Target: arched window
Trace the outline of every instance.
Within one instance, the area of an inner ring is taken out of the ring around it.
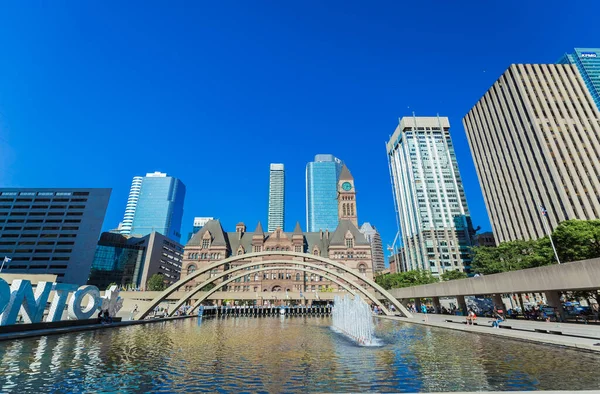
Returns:
[[[364,264],[360,264],[358,268],[359,272],[364,274],[365,272],[366,274],[366,266]]]
[[[259,276],[260,275],[256,274],[254,276],[254,281],[258,281],[259,280]]]
[[[299,281],[300,281],[300,273],[297,273],[296,275],[296,279],[294,280]]]
[[[236,254],[241,255],[243,254],[243,249],[241,248],[239,250],[238,248],[238,253]]]
[[[319,251],[316,247],[313,252],[314,255],[317,256],[319,255]]]
[[[188,264],[187,271],[187,275],[189,275],[196,271],[197,268],[195,264],[190,264],[189,266]]]

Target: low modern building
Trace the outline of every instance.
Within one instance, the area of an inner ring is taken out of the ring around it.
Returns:
[[[219,220],[211,220],[185,246],[182,275],[189,275],[200,268],[235,255],[244,255],[252,252],[273,251],[290,251],[327,257],[361,273],[369,279],[373,279],[373,269],[370,243],[351,220],[340,220],[336,231],[303,232],[298,222],[293,232],[285,232],[278,228],[273,232],[264,232],[260,221],[253,232],[247,232],[244,223],[237,224],[235,233],[224,231]],[[228,291],[248,292],[248,299],[255,299],[260,292],[275,291],[291,291],[312,292],[338,290],[338,286],[316,273],[312,274],[294,269],[294,257],[286,256],[279,257],[267,256],[265,257],[254,257],[234,262],[236,266],[253,262],[259,263],[265,259],[277,259],[289,262],[289,269],[267,271],[250,275],[227,286]],[[223,272],[224,267],[222,266],[188,284],[184,290],[189,290],[206,280],[209,276]],[[321,261],[314,260],[314,264],[325,265]]]
[[[490,232],[485,232],[478,234],[475,235],[474,240],[475,238],[474,244],[477,246],[481,246],[492,247],[496,246],[496,243],[493,232],[489,231]]]
[[[94,257],[94,251],[100,234],[112,189],[86,188],[1,188],[0,193],[0,258],[9,257],[11,261],[3,266],[3,272],[13,274],[55,274],[57,282],[78,284],[82,285],[86,283]]]
[[[153,274],[161,274],[164,278],[167,285],[172,284],[178,280],[180,276],[183,253],[183,246],[156,232],[143,237],[135,237],[108,232],[104,232],[101,236],[97,246],[89,278],[88,284],[97,286],[101,289],[105,289],[111,284],[116,284],[120,286],[142,290],[146,290],[147,282]]]
[[[359,231],[367,238],[371,245],[372,251],[373,269],[376,274],[381,272],[385,270],[385,264],[383,246],[380,234],[378,232],[369,222],[364,222]]]

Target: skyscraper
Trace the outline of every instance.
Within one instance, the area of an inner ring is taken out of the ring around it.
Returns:
[[[469,112],[463,121],[496,240],[500,242],[522,239],[536,239],[544,236],[565,219],[600,219],[600,160],[600,115],[580,73],[575,65],[537,64],[512,64]]]
[[[155,231],[179,243],[186,187],[179,179],[160,172],[148,173],[145,177],[134,177],[131,188],[123,222],[120,228],[120,233],[145,236]]]
[[[272,232],[279,228],[283,230],[284,224],[284,201],[285,187],[284,164],[271,164],[270,166],[269,200],[268,219],[268,232]]]
[[[385,270],[385,266],[383,246],[382,241],[380,235],[376,229],[368,222],[366,222],[361,226],[360,231],[365,237],[371,245],[371,253],[373,264],[373,271],[377,273]]]
[[[408,270],[421,269],[428,269],[436,276],[447,270],[470,270],[470,254],[472,226],[463,187],[449,130],[450,125],[447,117],[413,117],[401,118],[398,126],[387,144],[387,150],[393,186],[393,192],[399,216],[403,245],[404,261]]]
[[[123,221],[119,229],[122,234],[129,234],[131,231],[134,216],[138,201],[143,179],[143,177],[137,176],[133,178],[127,203]]]
[[[62,188],[50,189],[42,188],[14,189],[0,189],[0,258],[5,256],[11,258],[11,262],[3,267],[2,273],[27,274],[55,274],[59,283],[86,284],[94,256],[94,251],[101,229],[112,189],[81,188],[67,189]]]
[[[571,54],[566,54],[559,60],[558,64],[572,64],[576,66],[599,111],[600,109],[600,48],[575,48],[575,52]]]
[[[340,172],[343,164],[341,160],[329,154],[317,154],[313,162],[309,162],[306,167],[306,201],[307,231],[312,232],[329,229],[331,231],[338,227],[338,217],[337,184]]]

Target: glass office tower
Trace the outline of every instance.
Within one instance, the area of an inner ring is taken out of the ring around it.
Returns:
[[[339,159],[330,154],[320,154],[315,156],[314,161],[307,164],[306,171],[306,199],[307,231],[312,232],[328,229],[332,231],[336,229],[338,224],[338,214],[337,185],[343,162]]]
[[[575,64],[584,81],[586,86],[592,97],[598,109],[600,110],[600,48],[575,48],[575,52],[571,54],[566,54],[559,60],[558,64]]]
[[[126,210],[124,221],[131,220],[131,229],[121,229],[120,233],[145,236],[155,231],[179,243],[183,212],[184,202],[186,190],[185,185],[178,179],[159,172],[145,174],[140,183],[139,177],[134,177],[132,188]],[[139,194],[133,205],[131,196],[134,188],[139,188]],[[132,214],[133,218],[129,219]]]
[[[466,200],[453,146],[449,131],[450,127],[448,117],[416,117],[403,117],[387,145],[394,193],[402,235],[404,258],[407,270],[428,269],[436,276],[441,275],[444,271],[455,270],[470,272],[471,259],[470,253],[473,231]]]

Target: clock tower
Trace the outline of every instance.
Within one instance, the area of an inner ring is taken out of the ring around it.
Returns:
[[[341,170],[337,185],[338,197],[338,220],[349,220],[358,228],[356,204],[354,183],[354,179],[345,164],[344,164]]]

